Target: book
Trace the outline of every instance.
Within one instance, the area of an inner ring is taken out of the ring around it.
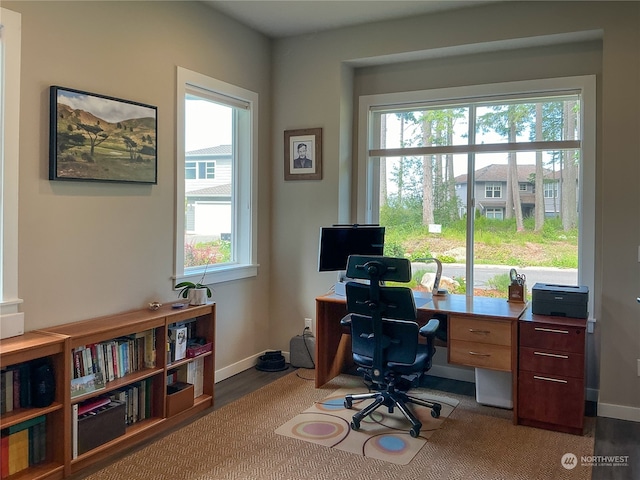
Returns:
[[[6,411],[7,413],[13,411],[13,386],[14,388],[13,379],[13,370],[9,369],[5,372],[6,381],[5,391],[6,399],[5,397]]]
[[[78,416],[83,415],[100,407],[110,403],[111,399],[107,397],[98,397],[91,399],[81,403],[78,406]]]
[[[40,415],[40,416],[32,418],[23,422],[11,426],[6,429],[9,434],[17,433],[21,431],[26,430],[35,425],[39,423],[45,422],[45,415]]]
[[[72,459],[76,459],[78,456],[78,418],[79,404],[73,404],[72,407]]]
[[[25,469],[29,466],[28,460],[29,448],[28,428],[9,435],[9,475],[12,475]]]
[[[104,389],[106,388],[102,372],[92,373],[79,378],[72,379],[71,384],[71,398],[73,398]]]
[[[169,327],[169,336],[171,344],[172,361],[180,360],[186,358],[187,336],[187,326],[176,326],[178,325]]]
[[[9,436],[7,432],[0,434],[0,478],[5,478],[9,476]]]

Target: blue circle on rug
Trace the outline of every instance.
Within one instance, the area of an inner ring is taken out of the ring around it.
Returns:
[[[318,403],[316,407],[320,410],[332,411],[344,409],[344,397],[335,397],[333,398],[329,398]]]
[[[388,452],[393,453],[399,453],[407,450],[408,444],[405,439],[395,435],[383,435],[378,437],[374,441],[374,443],[379,450]]]

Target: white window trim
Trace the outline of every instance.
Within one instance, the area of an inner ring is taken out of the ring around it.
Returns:
[[[0,207],[0,247],[2,251],[2,260],[0,284],[0,315],[16,313],[22,301],[18,296],[18,191],[19,169],[19,138],[21,43],[21,14],[0,7],[0,26],[2,37],[2,61],[0,67],[3,80],[0,84],[3,90],[0,95],[0,123],[3,127],[0,131],[0,177],[2,196]]]
[[[579,76],[521,81],[396,93],[361,96],[359,100],[359,118],[357,170],[357,223],[371,223],[377,221],[378,200],[374,192],[376,178],[380,178],[378,168],[368,162],[369,152],[368,139],[373,129],[370,114],[371,110],[385,105],[410,104],[418,102],[437,102],[443,99],[459,99],[462,103],[465,99],[485,96],[506,95],[527,95],[563,91],[581,91],[582,97],[581,121],[582,125],[582,162],[579,174],[581,178],[581,185],[578,202],[580,210],[579,233],[580,237],[578,283],[588,286],[590,291],[588,308],[591,316],[595,315],[594,303],[595,291],[595,228],[596,206],[595,196],[596,188],[596,75]]]
[[[235,228],[237,240],[238,259],[236,263],[220,265],[210,265],[206,270],[206,275],[203,282],[208,285],[257,276],[257,189],[258,167],[258,94],[256,93],[181,67],[177,67],[177,121],[176,184],[175,272],[173,279],[175,282],[188,281],[199,281],[205,271],[205,267],[184,272],[184,228],[185,216],[179,213],[184,210],[185,185],[185,108],[184,100],[189,86],[220,93],[227,99],[231,98],[250,105],[251,115],[243,127],[251,132],[249,145],[238,143],[236,153],[240,160],[237,165],[237,173],[234,177],[234,191],[237,198],[236,205],[239,211],[235,215]],[[238,181],[241,179],[250,179],[250,181]]]

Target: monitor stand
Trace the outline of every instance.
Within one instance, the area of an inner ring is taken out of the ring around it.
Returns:
[[[346,271],[339,271],[337,281],[334,286],[334,291],[335,295],[345,297],[346,295],[346,284],[349,282],[357,282],[362,283],[367,285],[369,284],[368,280],[364,279],[360,279],[350,278],[346,276]]]

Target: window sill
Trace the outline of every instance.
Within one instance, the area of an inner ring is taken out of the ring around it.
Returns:
[[[207,271],[204,279],[201,283],[208,285],[222,283],[230,281],[253,277],[257,276],[258,264],[245,264],[243,265],[233,265],[218,267],[214,270]],[[185,281],[199,282],[202,277],[202,271],[198,272],[192,272],[187,275],[177,276],[175,278],[175,283],[179,283]]]

